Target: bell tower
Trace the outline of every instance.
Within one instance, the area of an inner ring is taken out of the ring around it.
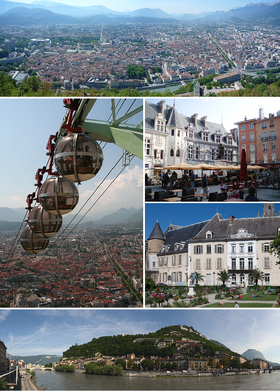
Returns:
[[[264,203],[263,206],[263,212],[262,217],[271,217],[276,216],[276,213],[274,207],[274,203]]]

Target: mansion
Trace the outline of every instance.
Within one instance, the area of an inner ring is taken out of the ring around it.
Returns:
[[[276,215],[273,203],[263,203],[263,215],[252,218],[234,218],[234,215],[225,220],[218,212],[209,220],[183,227],[170,224],[164,234],[158,222],[157,222],[147,242],[146,271],[146,277],[152,277],[155,283],[164,283],[168,285],[187,285],[192,273],[199,272],[204,278],[200,285],[219,285],[223,283],[218,280],[217,274],[225,269],[231,277],[227,282],[228,287],[254,285],[251,274],[254,269],[259,268],[263,273],[264,279],[260,284],[276,286],[280,284],[280,266],[275,264],[279,259],[270,252],[270,242],[275,239],[280,229],[280,217]]]
[[[238,135],[237,128],[228,133],[223,125],[214,123],[207,121],[207,115],[198,120],[198,113],[189,117],[176,111],[175,103],[173,107],[166,105],[164,100],[156,104],[151,103],[146,101],[145,112],[145,170],[149,176],[159,174],[164,167],[184,162],[191,164],[195,164],[204,163],[213,164],[215,160],[220,160],[225,164],[238,163]]]

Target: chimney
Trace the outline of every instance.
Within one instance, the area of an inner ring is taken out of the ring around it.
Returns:
[[[196,128],[197,124],[197,118],[198,114],[197,113],[191,116],[191,118],[192,118],[194,122],[194,125]]]
[[[201,120],[203,123],[204,127],[206,127],[206,124],[207,116],[205,116],[201,118]]]
[[[229,217],[229,225],[232,225],[233,223],[233,221],[235,217],[231,215]]]
[[[264,115],[263,110],[261,107],[259,110],[259,119],[262,120],[264,119]]]
[[[162,116],[164,113],[164,106],[166,102],[167,101],[163,100],[157,103],[157,104],[160,108]]]

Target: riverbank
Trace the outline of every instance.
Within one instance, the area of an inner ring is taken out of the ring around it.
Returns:
[[[250,369],[252,370],[242,371],[231,371],[221,372],[217,371],[209,372],[169,372],[171,373],[165,372],[152,371],[144,372],[145,371],[139,372],[126,372],[125,371],[124,376],[133,377],[164,378],[164,377],[168,378],[193,377],[204,377],[223,376],[246,375],[260,374],[264,373],[257,369]]]

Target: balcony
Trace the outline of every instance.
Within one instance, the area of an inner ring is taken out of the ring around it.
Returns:
[[[270,135],[269,138],[269,140],[276,140],[276,135]]]
[[[261,137],[261,140],[264,141],[268,141],[268,136],[265,136]]]
[[[229,269],[228,272],[230,274],[234,274],[239,273],[248,274],[253,273],[251,272],[255,269],[251,268],[248,267],[247,269]]]

